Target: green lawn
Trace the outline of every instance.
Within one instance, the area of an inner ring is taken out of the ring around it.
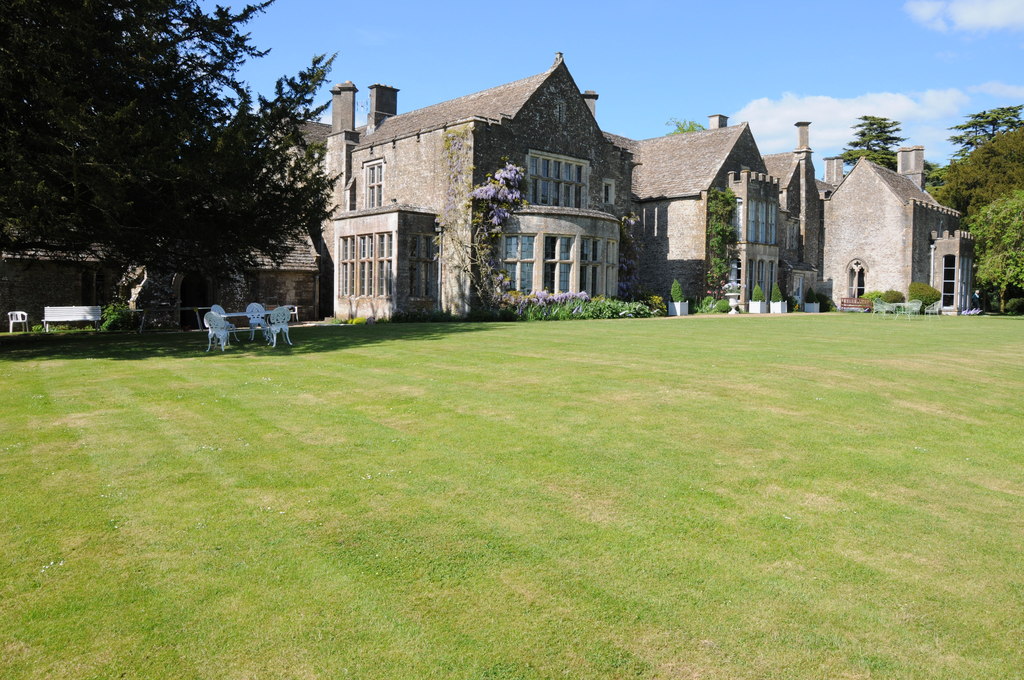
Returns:
[[[204,334],[92,335],[0,337],[0,678],[457,678],[758,678],[1022,678],[1024,659],[1024,319],[955,317],[902,320],[856,315],[788,315],[544,323],[296,327],[292,347],[247,343],[207,354]]]

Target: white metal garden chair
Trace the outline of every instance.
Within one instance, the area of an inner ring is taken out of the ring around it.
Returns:
[[[269,344],[276,347],[277,337],[278,333],[282,333],[288,345],[292,345],[290,340],[288,323],[291,315],[291,309],[286,306],[280,306],[271,311],[269,317],[270,326],[269,327],[270,340]]]
[[[923,304],[921,300],[915,300],[908,301],[902,308],[902,314],[909,318],[919,315]]]
[[[941,315],[941,311],[942,303],[941,299],[931,304],[924,308],[924,315]]]
[[[215,339],[217,340],[223,352],[229,342],[229,335],[232,331],[231,329],[232,325],[221,316],[215,312],[211,311],[204,314],[204,323],[208,330],[208,347],[206,351],[209,352]]]
[[[248,305],[246,309],[250,331],[250,340],[254,339],[257,327],[262,331],[265,340],[269,340],[269,329],[270,325],[267,319],[267,313],[263,305],[254,301]]]
[[[220,316],[228,328],[230,333],[234,334],[236,342],[238,340],[237,331],[237,326],[225,318],[227,313],[223,307],[217,304],[212,304],[210,310],[210,311]]]

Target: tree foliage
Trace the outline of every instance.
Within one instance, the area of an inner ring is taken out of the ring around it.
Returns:
[[[968,115],[965,123],[951,127],[950,130],[961,132],[948,138],[950,142],[960,147],[954,156],[957,160],[964,158],[980,146],[996,137],[1000,133],[1012,131],[1024,127],[1024,123],[1021,119],[1021,113],[1024,105],[1000,107]]]
[[[80,257],[95,256],[112,263],[154,265],[168,268],[231,271],[255,264],[259,255],[279,260],[295,237],[318,227],[328,213],[329,180],[322,170],[323,147],[306,141],[301,128],[323,110],[312,105],[314,95],[326,77],[331,60],[319,56],[299,75],[278,81],[274,98],[255,97],[237,75],[243,62],[263,55],[242,31],[245,23],[271,3],[246,6],[237,12],[221,7],[208,14],[195,0],[7,0],[0,4],[0,156],[0,249],[6,252],[48,252]]]
[[[869,160],[883,167],[895,170],[897,166],[896,159],[896,148],[907,139],[899,136],[901,122],[882,117],[866,115],[859,118],[859,122],[852,127],[855,132],[854,138],[841,155],[846,165],[854,165],[861,157],[865,157]]]
[[[984,206],[1008,195],[1015,190],[1024,189],[1024,128],[999,134],[990,141],[979,147],[962,160],[953,161],[944,173],[944,184],[936,189],[934,195],[941,203],[971,216]]]
[[[1024,287],[1024,190],[1018,190],[981,208],[968,222],[975,239],[975,251],[977,266],[977,278],[979,283],[996,288],[1000,294],[1000,308],[1005,312],[1006,292],[1010,286]]]
[[[699,122],[687,119],[670,118],[666,123],[666,125],[674,129],[670,132],[666,134],[670,135],[681,134],[697,131],[701,131],[707,128]]]

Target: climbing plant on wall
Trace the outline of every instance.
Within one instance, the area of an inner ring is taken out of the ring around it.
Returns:
[[[436,220],[442,231],[441,238],[448,266],[455,269],[469,283],[471,300],[467,300],[467,306],[491,309],[497,306],[498,299],[507,286],[507,278],[501,263],[497,249],[504,228],[515,212],[526,203],[521,189],[525,176],[525,169],[506,160],[505,164],[476,187],[472,185],[473,168],[471,164],[470,127],[463,127],[447,131],[444,142],[444,161],[449,175],[444,208]]]
[[[620,223],[619,259],[618,268],[618,296],[623,299],[634,300],[640,296],[639,258],[640,247],[632,231],[640,219],[635,213],[630,213],[621,218]]]
[[[737,242],[734,218],[736,203],[735,194],[729,189],[722,190],[710,189],[707,200],[707,249],[708,257],[706,273],[706,280],[709,292],[718,293],[728,280],[731,268],[730,263],[734,256],[734,248]]]

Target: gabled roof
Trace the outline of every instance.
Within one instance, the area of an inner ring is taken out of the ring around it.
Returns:
[[[844,181],[839,183],[841,187],[847,178],[859,170],[860,172],[872,171],[887,185],[895,196],[905,204],[912,200],[932,204],[936,206],[940,205],[932,196],[907,177],[889,169],[878,165],[863,157],[858,160],[851,172],[844,177]]]
[[[633,192],[640,198],[672,197],[697,195],[711,186],[741,135],[748,130],[747,122],[736,126],[669,135],[635,142],[634,158],[641,164],[634,169]]]
[[[779,179],[781,184],[787,185],[798,164],[796,154],[789,152],[784,153],[766,155],[762,156],[763,160],[768,171],[768,174]]]
[[[486,90],[387,118],[372,132],[363,136],[360,141],[360,147],[408,136],[418,132],[440,128],[448,124],[475,117],[498,120],[504,117],[514,117],[538,88],[563,61],[557,60],[553,66],[545,72]]]

